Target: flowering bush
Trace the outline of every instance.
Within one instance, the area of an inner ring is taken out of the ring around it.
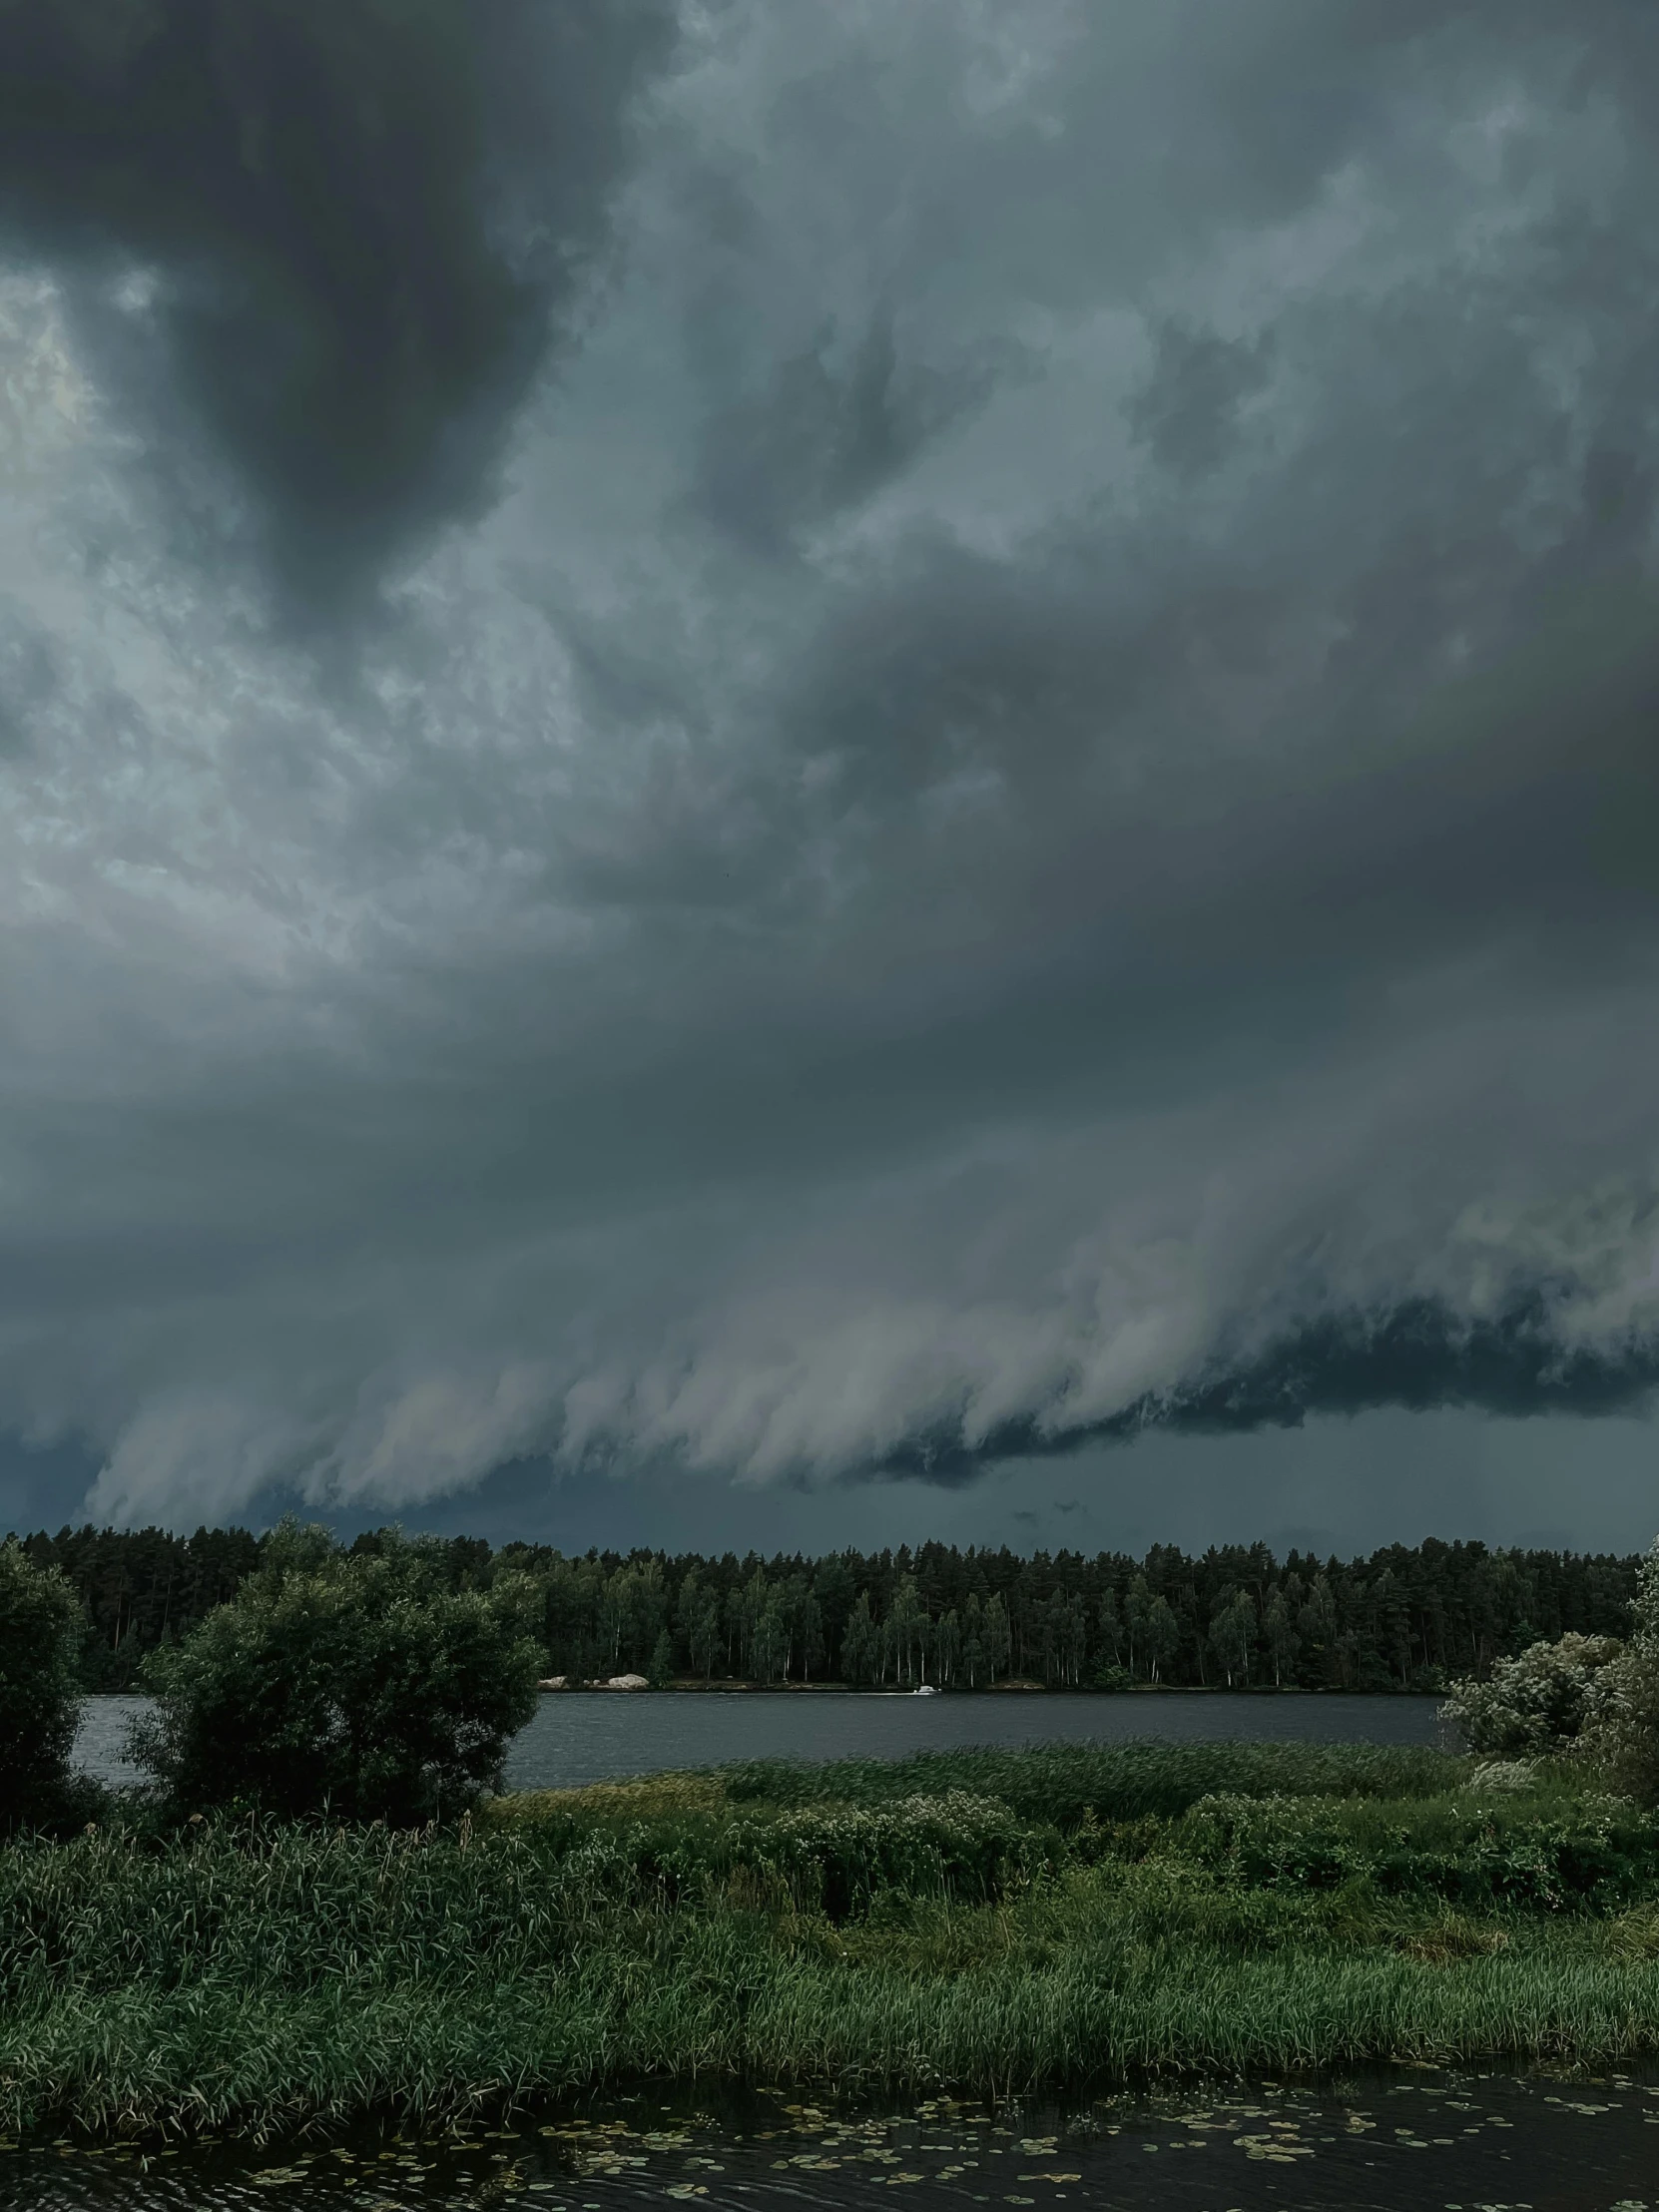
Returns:
[[[1659,1804],[1659,1542],[1657,1538],[1641,1564],[1633,1610],[1633,1632],[1628,1646],[1596,1676],[1576,1749],[1604,1771],[1611,1783],[1645,1805]]]
[[[1489,1681],[1457,1681],[1440,1709],[1442,1719],[1454,1725],[1469,1751],[1502,1761],[1525,1760],[1560,1752],[1578,1738],[1593,1707],[1597,1677],[1618,1659],[1624,1647],[1614,1638],[1569,1634],[1552,1643],[1539,1640],[1516,1657],[1498,1660]]]

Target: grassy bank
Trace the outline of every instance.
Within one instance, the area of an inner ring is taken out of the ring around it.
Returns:
[[[1175,2070],[1273,2071],[1383,2057],[1627,2057],[1659,2047],[1659,1824],[1562,1776],[1519,1794],[1472,1788],[1469,1764],[1436,1753],[1337,1747],[1132,1745],[947,1755],[807,1769],[771,1764],[500,1802],[472,1829],[411,1839],[373,1830],[203,1828],[176,1842],[110,1832],[0,1852],[0,2125],[272,2125],[389,2109],[424,2120],[638,2078],[781,2079],[866,2091],[950,2085],[998,2092]]]

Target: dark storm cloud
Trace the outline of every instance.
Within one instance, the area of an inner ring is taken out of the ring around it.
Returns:
[[[0,224],[13,252],[41,256],[76,274],[80,322],[125,405],[169,446],[175,476],[204,428],[231,462],[286,583],[319,604],[422,525],[474,503],[576,273],[596,245],[623,156],[623,111],[644,70],[667,52],[669,19],[651,0],[8,0],[0,10]]]
[[[103,1463],[94,1508],[185,1518],[276,1490],[360,1511],[459,1493],[507,1461],[792,1484],[888,1470],[952,1482],[1006,1455],[1393,1405],[1529,1416],[1646,1407],[1659,1344],[1659,48],[1652,12],[1620,6],[922,0],[826,10],[807,0],[685,7],[668,52],[652,18],[568,9],[0,12],[0,48],[29,31],[92,118],[109,112],[105,165],[64,129],[0,156],[16,236],[35,259],[0,286],[0,1412],[21,1437],[83,1439]],[[350,686],[331,694],[154,505],[125,431],[162,423],[190,506],[205,465],[160,390],[171,361],[300,569],[407,552]],[[554,377],[531,372],[610,205],[606,276]],[[156,155],[164,80],[192,120]],[[490,504],[490,458],[510,412],[513,466]]]
[[[1649,1336],[1606,1347],[1563,1346],[1553,1322],[1547,1290],[1533,1288],[1496,1316],[1472,1320],[1440,1300],[1408,1299],[1378,1314],[1325,1315],[1252,1359],[1222,1360],[1171,1391],[1147,1394],[1101,1423],[1049,1432],[1029,1418],[1010,1420],[970,1442],[948,1426],[908,1440],[878,1471],[946,1483],[974,1480],[994,1461],[1075,1452],[1089,1443],[1127,1443],[1153,1429],[1211,1436],[1303,1425],[1309,1418],[1396,1407],[1419,1412],[1457,1408],[1517,1419],[1541,1414],[1608,1415],[1647,1409],[1659,1384],[1659,1343]]]
[[[0,599],[0,754],[28,746],[43,711],[57,688],[58,677],[51,644],[38,625],[10,599]]]
[[[1237,412],[1244,401],[1265,383],[1271,370],[1265,342],[1230,341],[1172,320],[1159,331],[1154,367],[1147,383],[1129,409],[1129,422],[1161,463],[1184,475],[1196,475],[1218,464],[1228,449]]]
[[[989,363],[948,373],[924,363],[898,364],[890,308],[882,305],[856,344],[839,343],[833,326],[816,334],[812,346],[775,367],[765,391],[718,416],[709,428],[700,489],[702,503],[714,519],[767,554],[782,550],[794,528],[824,521],[871,494],[918,456],[930,439],[990,391],[996,378]]]

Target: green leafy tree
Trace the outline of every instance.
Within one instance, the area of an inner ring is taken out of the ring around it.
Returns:
[[[757,1565],[749,1579],[729,1594],[726,1607],[729,1631],[737,1641],[740,1669],[746,1678],[770,1679],[773,1636],[782,1630],[777,1605],[772,1606],[771,1619],[763,1632],[773,1588],[763,1568]]]
[[[786,1672],[789,1652],[789,1632],[783,1591],[769,1585],[754,1626],[751,1642],[751,1667],[754,1677],[766,1684]]]
[[[832,1555],[819,1563],[813,1578],[813,1591],[820,1608],[825,1644],[825,1662],[831,1673],[839,1671],[841,1639],[857,1586],[848,1558],[843,1555]]]
[[[134,1729],[133,1752],[179,1811],[242,1803],[287,1818],[316,1812],[409,1826],[457,1810],[498,1776],[507,1742],[533,1713],[541,1653],[529,1629],[536,1612],[535,1593],[517,1576],[498,1577],[488,1589],[453,1590],[443,1544],[389,1532],[374,1554],[343,1554],[323,1530],[286,1522],[267,1542],[260,1570],[178,1646],[156,1652],[146,1668],[157,1711]]]
[[[1339,1608],[1328,1575],[1322,1571],[1315,1575],[1307,1597],[1298,1614],[1300,1632],[1324,1671],[1338,1641],[1340,1622]]]
[[[934,1658],[936,1679],[943,1686],[954,1686],[962,1655],[962,1633],[959,1614],[951,1607],[936,1624],[934,1636]]]
[[[14,1540],[0,1542],[0,1825],[51,1815],[68,1786],[70,1753],[80,1713],[79,1660],[84,1628],[82,1610],[72,1586],[55,1568],[37,1566]]]
[[[986,1672],[986,1662],[983,1638],[983,1610],[981,1598],[977,1591],[971,1591],[967,1597],[962,1617],[960,1668],[969,1690],[980,1688]]]
[[[1138,1671],[1138,1664],[1145,1655],[1146,1631],[1153,1600],[1146,1574],[1142,1572],[1135,1575],[1126,1599],[1124,1614],[1129,1666],[1132,1676]]]
[[[1248,1684],[1250,1659],[1254,1646],[1257,1628],[1257,1616],[1254,1602],[1247,1590],[1234,1592],[1213,1620],[1210,1632],[1211,1647],[1225,1674],[1229,1689],[1241,1681]]]
[[[1164,1595],[1158,1594],[1147,1609],[1142,1630],[1143,1646],[1150,1665],[1150,1676],[1153,1683],[1158,1683],[1180,1646],[1181,1636],[1180,1623]]]
[[[1114,1667],[1121,1665],[1124,1646],[1124,1629],[1115,1592],[1109,1587],[1100,1599],[1097,1616],[1104,1655]]]
[[[871,1612],[868,1590],[860,1590],[848,1614],[842,1642],[842,1678],[852,1682],[865,1682],[872,1679],[876,1670],[878,1639]]]
[[[1057,1587],[1051,1594],[1042,1617],[1042,1655],[1045,1681],[1050,1685],[1075,1686],[1081,1679],[1087,1643],[1087,1609],[1080,1597]]]
[[[787,1681],[793,1664],[799,1664],[804,1679],[811,1680],[815,1668],[821,1664],[825,1653],[823,1611],[811,1582],[803,1572],[790,1577],[781,1598],[787,1640],[784,1673]]]
[[[680,1595],[678,1617],[682,1637],[688,1649],[693,1669],[707,1679],[711,1678],[721,1645],[721,1599],[718,1590],[703,1587],[694,1568],[686,1577]]]
[[[624,1566],[605,1583],[601,1605],[601,1635],[607,1663],[611,1671],[634,1670],[647,1663],[667,1619],[660,1562],[649,1560]]]
[[[1011,1629],[1004,1601],[1000,1593],[994,1593],[984,1609],[982,1631],[988,1681],[992,1683],[1007,1671],[1011,1650]]]
[[[889,1615],[889,1623],[893,1640],[896,1669],[899,1679],[908,1683],[925,1677],[926,1631],[928,1626],[913,1577],[907,1575],[902,1578],[894,1595]]]
[[[665,1688],[673,1678],[675,1671],[675,1655],[672,1637],[666,1628],[660,1632],[653,1650],[648,1669],[648,1682],[653,1689]]]
[[[1263,1630],[1274,1671],[1275,1687],[1283,1687],[1284,1672],[1293,1667],[1302,1642],[1294,1625],[1290,1604],[1284,1590],[1275,1590],[1263,1615]]]

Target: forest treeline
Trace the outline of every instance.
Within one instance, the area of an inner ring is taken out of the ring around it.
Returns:
[[[636,1671],[649,1679],[986,1688],[1017,1681],[1057,1688],[1128,1688],[1136,1684],[1438,1692],[1453,1676],[1485,1676],[1495,1660],[1570,1631],[1619,1637],[1628,1632],[1638,1559],[1431,1541],[1345,1561],[1293,1550],[1280,1560],[1265,1545],[1213,1547],[1200,1556],[1158,1545],[1145,1555],[1016,1552],[929,1544],[865,1554],[850,1549],[822,1558],[598,1552],[572,1557],[544,1545],[455,1538],[443,1546],[454,1588],[481,1587],[517,1574],[550,1674],[581,1682]],[[86,1528],[27,1536],[26,1551],[67,1575],[85,1609],[84,1682],[92,1691],[133,1687],[147,1652],[186,1634],[258,1567],[263,1539],[241,1529],[111,1531]],[[350,1548],[371,1551],[383,1539],[369,1532]]]

